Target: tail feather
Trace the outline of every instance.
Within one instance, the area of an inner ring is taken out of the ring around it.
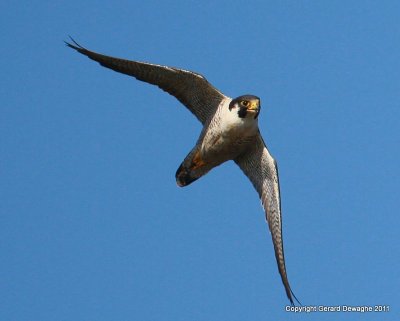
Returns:
[[[176,173],[176,181],[178,185],[178,186],[182,187],[186,186],[190,184],[199,178],[200,178],[200,176],[196,177],[192,176],[192,171],[184,166],[184,163],[182,163],[178,169]]]
[[[183,187],[188,185],[195,181],[208,172],[212,167],[204,161],[199,150],[192,150],[186,157],[185,159],[179,167],[176,173],[176,181],[179,187]]]

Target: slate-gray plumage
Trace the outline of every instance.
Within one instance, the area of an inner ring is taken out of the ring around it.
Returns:
[[[229,160],[233,160],[249,178],[260,197],[272,237],[278,268],[287,295],[292,305],[295,298],[298,302],[290,287],[286,271],[282,237],[281,205],[277,164],[269,152],[261,136],[258,126],[258,117],[261,107],[259,98],[252,95],[245,95],[232,99],[226,96],[213,86],[200,74],[177,68],[116,58],[100,54],[86,49],[78,44],[71,37],[72,43],[65,42],[67,46],[73,49],[106,67],[118,72],[132,76],[137,79],[157,86],[175,97],[192,112],[203,125],[198,141],[177,170],[176,177],[178,186],[186,186],[193,182],[215,167]]]

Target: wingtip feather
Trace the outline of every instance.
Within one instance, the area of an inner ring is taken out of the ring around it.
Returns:
[[[288,297],[292,306],[295,306],[295,300],[301,307],[302,305],[302,304],[298,299],[291,289],[290,290],[290,295],[288,295]]]
[[[68,42],[69,41],[64,41],[65,45],[69,47],[78,51],[86,50],[85,49],[85,48],[75,41],[72,37],[73,36],[68,35],[68,36],[70,39],[72,43]]]

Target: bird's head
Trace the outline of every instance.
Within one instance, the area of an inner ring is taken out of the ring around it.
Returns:
[[[239,118],[251,118],[256,119],[258,116],[261,108],[260,99],[259,97],[252,95],[242,95],[232,100],[229,105],[229,110],[233,112],[237,112]]]

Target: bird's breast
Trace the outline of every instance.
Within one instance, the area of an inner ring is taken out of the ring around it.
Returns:
[[[230,112],[228,108],[223,108],[220,112],[216,114],[216,118],[211,123],[202,142],[202,151],[205,158],[209,158],[220,163],[230,159],[234,159],[237,155],[243,151],[258,133],[258,126],[257,119],[245,118],[239,118],[237,112]]]

